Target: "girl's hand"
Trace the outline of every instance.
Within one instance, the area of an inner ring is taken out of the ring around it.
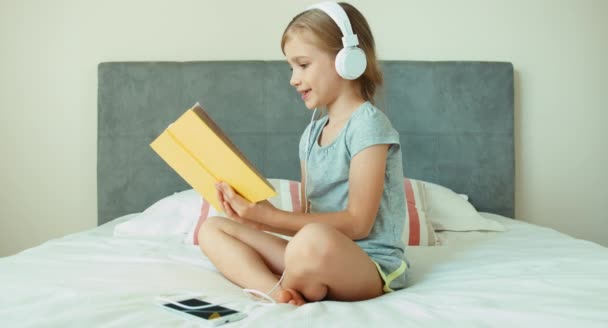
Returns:
[[[230,218],[238,222],[254,227],[255,229],[262,230],[267,226],[261,221],[265,219],[275,207],[267,200],[256,203],[251,203],[241,196],[225,182],[217,182],[216,187],[218,200],[225,214]]]

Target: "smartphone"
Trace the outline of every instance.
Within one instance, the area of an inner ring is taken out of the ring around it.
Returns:
[[[190,309],[170,303],[165,303],[161,304],[163,308],[187,318],[202,321],[211,326],[216,326],[240,320],[246,317],[246,314],[242,312],[222,306],[206,302],[197,298],[189,298],[181,300],[174,300],[178,303],[190,307],[211,306],[201,309]]]

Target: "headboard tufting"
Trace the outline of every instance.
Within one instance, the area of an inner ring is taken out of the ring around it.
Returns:
[[[234,142],[266,177],[300,180],[297,145],[302,132],[309,121],[311,112],[306,110],[298,95],[289,84],[290,69],[284,61],[206,61],[202,62],[115,62],[101,63],[98,68],[98,223],[102,224],[125,214],[142,211],[156,201],[177,191],[188,189],[188,185],[153,152],[148,144],[190,106],[199,101]],[[457,62],[383,61],[382,66],[386,82],[377,103],[388,115],[396,129],[401,133],[405,176],[438,183],[468,195],[476,209],[514,217],[513,65],[502,62]]]

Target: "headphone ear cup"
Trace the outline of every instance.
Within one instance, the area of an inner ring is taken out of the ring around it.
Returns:
[[[336,70],[341,77],[348,80],[352,80],[356,79],[362,75],[365,71],[366,67],[366,58],[365,54],[363,50],[357,47],[348,47],[340,50],[337,55],[335,60],[335,64]]]

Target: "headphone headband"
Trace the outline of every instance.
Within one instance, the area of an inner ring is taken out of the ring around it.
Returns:
[[[322,11],[332,19],[342,32],[342,40],[343,48],[336,54],[335,61],[336,72],[343,78],[349,80],[354,80],[361,76],[365,71],[367,64],[366,56],[363,50],[358,47],[359,43],[357,35],[353,33],[350,21],[344,9],[337,2],[322,2],[307,8],[307,10],[318,9]]]
[[[344,47],[353,47],[359,44],[357,35],[353,33],[351,25],[347,15],[343,8],[339,4],[335,2],[323,2],[311,6],[306,9],[307,10],[317,9],[321,10],[331,17],[341,31],[343,36],[342,41]]]

